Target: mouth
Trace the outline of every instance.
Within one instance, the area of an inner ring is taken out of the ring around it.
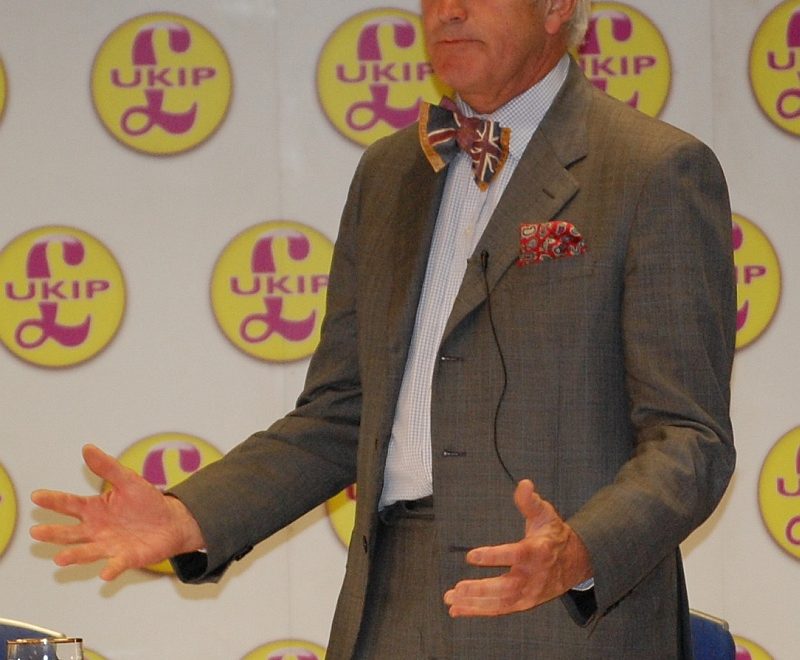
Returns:
[[[428,35],[429,41],[437,45],[454,45],[471,42],[478,41],[477,37],[469,33],[465,30],[463,25],[445,25],[431,31]]]
[[[451,37],[449,38],[443,38],[436,41],[435,45],[440,47],[459,46],[469,44],[477,43],[477,40],[469,38],[459,37]]]

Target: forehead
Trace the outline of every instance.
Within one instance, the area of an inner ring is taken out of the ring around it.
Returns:
[[[529,11],[540,4],[549,4],[551,0],[420,0],[421,9],[428,12],[432,11],[457,12],[463,12],[469,14],[474,14],[478,13],[491,14],[505,13],[517,11]]]

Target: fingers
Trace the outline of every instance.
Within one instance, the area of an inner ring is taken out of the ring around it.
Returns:
[[[525,520],[525,531],[522,539],[511,543],[475,548],[466,554],[467,563],[482,567],[508,567],[507,571],[501,575],[482,579],[461,581],[444,595],[451,616],[494,616],[530,609],[565,592],[560,564],[561,551],[568,538],[569,529],[549,502],[541,498],[531,481],[526,479],[519,482],[514,495],[515,505]],[[578,584],[579,579],[569,584]]]
[[[84,508],[85,504],[86,498],[68,493],[41,489],[34,491],[31,495],[31,499],[33,503],[42,508],[50,510],[61,514],[79,518]]]
[[[112,457],[93,445],[86,445],[83,449],[83,457],[90,470],[96,475],[116,488],[129,479],[134,472],[120,463]],[[37,506],[70,516],[80,518],[87,501],[86,497],[58,491],[40,489],[31,493],[31,499]]]
[[[129,480],[133,471],[123,465],[114,458],[97,447],[91,444],[87,444],[83,448],[82,452],[85,463],[94,474],[110,484],[115,488],[120,488],[123,482]]]
[[[108,557],[107,553],[101,550],[97,544],[81,544],[62,550],[53,557],[53,561],[57,566],[62,567],[92,563],[104,559],[108,560],[98,576],[105,581],[111,581],[131,567],[126,560],[119,557]]]
[[[53,559],[55,564],[62,567],[77,564],[84,564],[91,563],[106,558],[107,555],[97,543],[84,543],[77,545],[71,546],[58,552]]]
[[[104,559],[108,560],[98,576],[105,581],[110,581],[116,578],[126,570],[131,567],[126,560],[118,556],[109,557],[97,544],[85,544],[63,550],[54,557],[54,563],[59,566],[63,567],[78,564],[86,564],[95,562]]]
[[[119,522],[119,511],[126,509],[136,512],[136,503],[142,502],[134,496],[141,491],[136,480],[147,483],[142,477],[93,445],[85,445],[82,452],[85,463],[94,474],[112,486],[113,490],[101,495],[86,497],[58,491],[38,490],[31,494],[32,501],[40,507],[79,519],[80,524],[38,524],[29,529],[33,539],[65,546],[52,558],[57,566],[91,563],[103,559],[108,560],[99,576],[105,580],[112,580],[126,570],[134,566],[135,552],[131,552],[133,533],[125,534],[127,528],[124,522]],[[110,497],[112,492],[119,495],[114,498]]]
[[[118,559],[112,558],[106,564],[104,568],[100,571],[99,577],[105,581],[112,581],[130,567],[128,566]]]
[[[466,556],[466,561],[472,565],[486,567],[508,567],[520,563],[525,560],[528,550],[520,542],[515,542],[494,546],[488,546],[474,549],[469,551]]]
[[[467,616],[495,616],[524,610],[538,603],[525,592],[525,580],[508,572],[500,576],[476,580],[464,580],[445,593],[444,601],[449,607],[449,614],[454,617]]]
[[[30,535],[34,540],[62,545],[70,545],[80,543],[84,543],[87,539],[82,525],[37,525],[30,528]]]
[[[546,531],[546,526],[560,520],[551,504],[545,500],[537,493],[533,484],[529,479],[519,481],[514,494],[515,506],[526,520],[525,537],[529,539],[535,538],[540,533]],[[493,567],[512,566],[528,562],[533,558],[531,545],[518,542],[510,543],[473,549],[466,556],[467,562],[476,566]]]
[[[87,564],[106,559],[107,563],[100,572],[101,579],[108,581],[115,578],[126,570],[133,567],[127,555],[123,553],[117,554],[102,543],[91,542],[87,539],[74,541],[75,544],[61,550],[53,557],[54,564],[62,567]],[[66,541],[61,541],[66,544]]]

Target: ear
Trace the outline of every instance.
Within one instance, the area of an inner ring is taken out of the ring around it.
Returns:
[[[576,0],[549,0],[545,16],[544,25],[545,32],[552,36],[556,36],[561,32],[562,28],[571,18],[575,10]]]

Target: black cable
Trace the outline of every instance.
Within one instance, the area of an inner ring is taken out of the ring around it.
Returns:
[[[480,261],[486,295],[486,303],[489,322],[493,337],[497,350],[501,365],[503,380],[501,392],[495,409],[493,423],[493,445],[496,456],[506,474],[515,485],[517,482],[505,462],[499,450],[497,429],[499,413],[506,393],[508,382],[508,376],[505,359],[495,326],[492,310],[490,291],[487,272],[489,255],[487,250],[483,250],[480,255]]]

